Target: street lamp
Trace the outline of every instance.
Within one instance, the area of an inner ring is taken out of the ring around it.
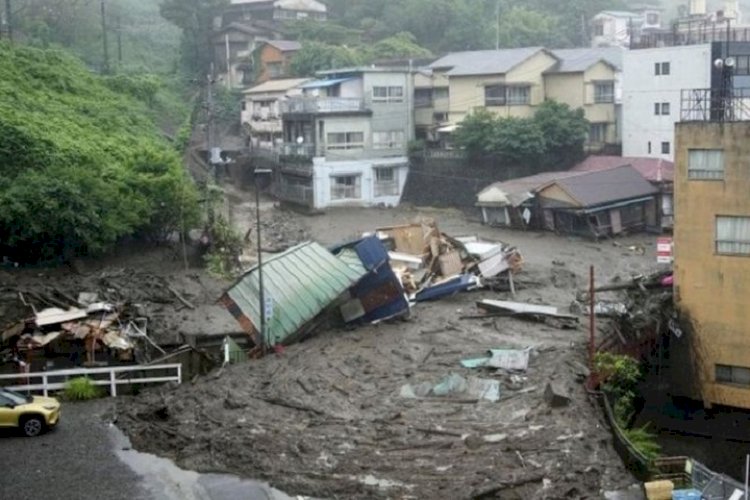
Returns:
[[[261,181],[263,181],[263,187],[267,186],[271,179],[272,169],[254,169],[255,193],[257,254],[258,262],[259,294],[260,322],[260,336],[262,343],[262,347],[263,353],[270,346],[266,334],[266,304],[264,290],[262,263],[262,249],[261,236],[260,213],[260,199]]]

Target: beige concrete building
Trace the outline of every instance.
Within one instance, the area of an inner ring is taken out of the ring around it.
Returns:
[[[480,108],[505,117],[531,117],[538,106],[548,99],[554,99],[576,108],[581,107],[592,124],[588,146],[593,150],[602,150],[605,145],[619,143],[619,88],[621,64],[623,49],[617,48],[550,50],[541,47],[452,53],[431,64],[426,72],[419,73],[415,79],[415,120],[418,136],[434,142],[446,138],[470,112]]]
[[[750,312],[748,297],[750,290],[750,164],[750,122],[695,121],[678,123],[676,127],[675,171],[675,220],[674,231],[675,301],[687,328],[683,335],[671,341],[672,353],[685,352],[691,354],[675,374],[676,379],[690,378],[693,382],[680,389],[684,394],[703,401],[707,407],[716,404],[750,409],[750,342],[748,335]],[[713,110],[704,119],[717,119],[720,110]]]

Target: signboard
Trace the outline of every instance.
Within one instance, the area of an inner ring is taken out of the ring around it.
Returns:
[[[658,237],[657,240],[657,264],[669,264],[673,263],[673,241],[671,237]]]

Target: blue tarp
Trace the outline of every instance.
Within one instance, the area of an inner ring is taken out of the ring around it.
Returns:
[[[299,88],[306,89],[325,88],[345,82],[354,79],[353,77],[348,77],[346,78],[339,78],[333,79],[317,80],[304,84]]]

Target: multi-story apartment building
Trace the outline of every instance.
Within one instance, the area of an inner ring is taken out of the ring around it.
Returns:
[[[370,67],[335,70],[318,73],[319,79],[302,85],[303,95],[289,98],[281,102],[284,144],[277,150],[282,166],[277,184],[277,195],[283,200],[319,209],[331,206],[365,206],[380,205],[393,206],[399,203],[408,171],[407,144],[413,137],[412,75],[409,70],[377,68]]]
[[[750,342],[748,338],[750,311],[747,298],[750,293],[750,143],[750,117],[748,113],[747,92],[726,89],[717,93],[714,89],[688,90],[682,108],[684,120],[676,125],[674,259],[676,304],[684,321],[681,335],[670,336],[670,360],[675,373],[673,393],[703,400],[706,406],[717,404],[750,409]]]
[[[608,48],[551,50],[539,47],[452,53],[432,63],[426,72],[418,74],[415,79],[415,120],[420,136],[430,140],[437,140],[443,135],[450,134],[467,115],[477,108],[483,108],[501,116],[512,117],[531,117],[538,106],[547,99],[554,99],[576,108],[582,108],[592,125],[588,143],[591,148],[600,149],[608,144],[617,144],[619,140],[620,71],[623,49],[618,47]]]

